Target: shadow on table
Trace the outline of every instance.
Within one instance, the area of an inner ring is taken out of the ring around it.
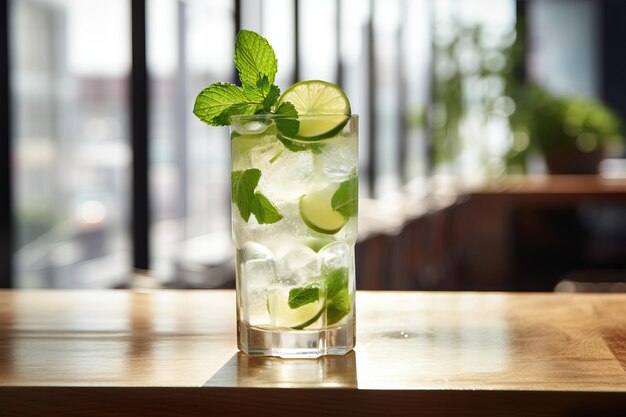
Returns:
[[[357,388],[356,355],[354,351],[342,356],[328,356],[315,359],[286,359],[271,357],[248,356],[240,352],[236,353],[215,375],[204,384],[205,387],[256,387],[279,388]]]

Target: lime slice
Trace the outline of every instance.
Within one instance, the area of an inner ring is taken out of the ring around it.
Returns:
[[[332,196],[335,190],[331,188],[327,188],[322,190],[303,195],[300,199],[299,204],[299,209],[301,217],[306,225],[313,230],[325,234],[334,234],[341,230],[346,223],[348,219],[338,212],[333,210],[331,203]]]
[[[325,306],[322,301],[311,303],[295,309],[291,309],[288,304],[288,296],[280,290],[274,290],[268,294],[267,305],[273,325],[277,327],[286,327],[302,329],[311,325],[317,321],[321,315],[319,310],[323,310]]]
[[[278,105],[284,102],[289,102],[293,104],[298,112],[300,127],[296,139],[311,141],[327,138],[336,135],[347,123],[351,111],[349,100],[343,91],[336,85],[328,82],[316,80],[300,81],[287,89],[278,100]]]

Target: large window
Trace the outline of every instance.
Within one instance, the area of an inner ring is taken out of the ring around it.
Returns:
[[[149,0],[147,4],[147,48],[150,85],[150,112],[149,121],[151,204],[151,268],[160,281],[189,280],[198,285],[206,285],[208,266],[222,264],[230,257],[229,168],[229,145],[227,128],[211,128],[198,121],[192,113],[193,105],[198,91],[214,82],[221,81],[235,82],[232,51],[235,33],[234,1],[226,0],[203,1]]]
[[[102,287],[115,285],[126,279],[131,268],[129,254],[129,209],[128,82],[130,58],[129,4],[127,0],[112,0],[104,2],[96,0],[21,0],[12,2],[10,15],[13,133],[12,137],[14,205],[16,223],[14,245],[15,283],[21,287]]]
[[[609,85],[620,84],[622,58],[597,44],[619,49],[601,22],[609,22],[621,3],[611,0],[570,2],[558,0],[126,0],[10,0],[8,10],[10,95],[12,124],[10,178],[13,187],[11,211],[5,211],[15,219],[13,285],[21,287],[106,287],[127,284],[135,267],[146,267],[158,282],[174,286],[224,286],[232,275],[230,229],[228,129],[205,126],[191,112],[199,90],[215,81],[238,81],[233,62],[233,43],[238,28],[252,29],[267,37],[276,50],[279,63],[277,82],[282,90],[299,80],[317,78],[338,83],[350,97],[353,113],[360,114],[360,191],[363,198],[402,202],[406,195],[425,196],[433,175],[448,175],[475,183],[503,175],[511,150],[520,152],[523,136],[511,131],[509,116],[516,108],[509,90],[514,83],[538,82],[557,94],[588,93],[622,105],[624,95]],[[149,260],[136,262],[138,236],[148,235]],[[134,133],[140,109],[147,111],[148,133]],[[132,184],[149,191],[140,208]],[[148,88],[146,98],[130,94],[144,81]],[[151,219],[142,232],[138,219]],[[137,169],[148,179],[137,182]],[[147,62],[147,75],[137,60]],[[613,22],[610,30],[620,30],[619,22]],[[135,146],[142,140],[149,152]],[[516,32],[521,26],[531,34]]]

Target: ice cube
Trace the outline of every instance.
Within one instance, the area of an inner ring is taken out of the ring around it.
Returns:
[[[243,170],[255,168],[265,171],[270,164],[270,161],[282,150],[282,146],[278,141],[274,135],[269,134],[267,135],[250,135],[234,136],[231,141],[232,163],[232,170]]]
[[[331,243],[322,248],[319,252],[322,268],[327,270],[341,268],[350,268],[352,261],[352,253],[353,249],[352,245],[342,241]]]
[[[314,157],[319,158],[321,171],[324,175],[334,180],[341,180],[346,179],[357,171],[358,157],[358,142],[353,136],[340,136],[335,138],[325,141],[323,151]]]
[[[275,279],[276,275],[276,266],[273,255],[269,249],[255,242],[247,242],[242,249],[238,251],[237,259],[239,264],[238,289],[239,287],[243,319],[251,325],[261,325],[269,323],[269,312],[267,308],[267,303],[268,291]]]
[[[255,135],[264,133],[272,124],[272,120],[247,120],[244,118],[232,118],[231,123],[232,129],[239,134],[246,135]]]
[[[242,245],[238,259],[241,262],[253,261],[262,260],[273,260],[274,256],[270,249],[257,242],[248,241]]]
[[[318,279],[320,272],[320,265],[317,253],[308,246],[291,242],[287,242],[280,248],[276,251],[277,276],[278,284],[282,286],[297,286],[308,285],[314,282]]]
[[[275,159],[268,158],[269,163],[263,168],[263,174],[259,183],[259,189],[266,194],[274,201],[297,201],[302,194],[306,193],[310,183],[314,177],[315,170],[313,154],[309,151],[292,152],[281,145],[271,157]]]

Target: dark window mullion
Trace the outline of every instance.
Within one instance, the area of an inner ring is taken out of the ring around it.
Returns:
[[[341,11],[342,7],[342,0],[336,0],[336,83],[342,88],[346,88],[343,84],[344,69],[341,57],[342,57],[341,48],[342,48],[341,29],[342,22],[341,21],[342,15]]]
[[[242,18],[241,14],[242,2],[241,0],[234,0],[234,38],[242,28]],[[241,85],[237,69],[233,65],[233,82],[238,85]]]
[[[292,84],[294,84],[300,80],[300,28],[299,5],[299,0],[294,0],[294,15],[293,19],[294,29],[294,67]]]
[[[367,85],[368,89],[367,98],[367,103],[369,122],[367,127],[368,131],[368,151],[367,178],[370,198],[375,197],[376,186],[377,156],[377,112],[376,108],[377,98],[377,84],[376,79],[377,75],[376,66],[376,53],[374,27],[375,5],[375,0],[370,0],[370,16],[367,28],[367,54],[368,66]]]
[[[398,141],[398,152],[396,156],[398,170],[397,174],[399,177],[401,186],[405,185],[408,177],[407,172],[408,142],[407,120],[408,104],[407,84],[405,70],[405,58],[406,46],[403,38],[404,30],[407,24],[407,17],[406,3],[401,1],[400,8],[400,23],[397,28],[396,37],[396,61],[397,93]]]
[[[11,146],[12,142],[11,117],[10,70],[9,23],[10,7],[11,1],[1,1],[0,10],[0,130],[0,167],[2,171],[0,175],[0,198],[2,202],[0,206],[0,288],[13,288],[13,210],[11,165]]]
[[[149,269],[150,261],[149,231],[150,227],[149,180],[148,105],[149,96],[146,51],[146,0],[131,0],[131,27],[132,49],[131,92],[131,140],[133,157],[132,162],[132,231],[133,265],[135,269]]]

